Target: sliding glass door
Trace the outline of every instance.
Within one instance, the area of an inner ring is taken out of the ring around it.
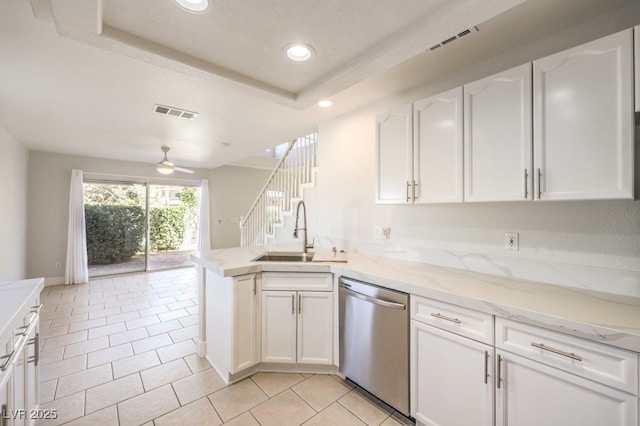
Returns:
[[[193,265],[188,256],[197,249],[198,235],[199,191],[198,187],[126,182],[84,181],[85,199],[85,210],[89,272],[90,277],[173,268]]]
[[[198,188],[181,186],[151,184],[149,188],[150,217],[149,232],[150,249],[149,254],[148,270],[155,270],[192,265],[189,257],[191,253],[197,250],[198,244],[199,194]]]
[[[89,277],[95,276],[145,271],[146,267],[145,257],[147,234],[146,193],[146,184],[124,183],[84,182],[84,189],[86,230]]]

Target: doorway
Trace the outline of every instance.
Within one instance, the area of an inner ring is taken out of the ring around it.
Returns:
[[[85,180],[84,185],[85,211],[89,276],[93,277],[126,273],[150,271],[181,267],[192,266],[189,256],[198,247],[199,188],[195,186],[159,184],[143,182],[111,182]]]

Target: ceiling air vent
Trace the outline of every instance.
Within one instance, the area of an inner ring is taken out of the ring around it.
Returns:
[[[470,34],[473,32],[478,32],[478,31],[477,27],[473,27],[465,30],[429,48],[428,51],[433,51],[443,46],[461,38]]]
[[[177,108],[155,104],[153,110],[153,111],[164,115],[168,115],[181,118],[188,119],[194,119],[198,114],[198,113]]]

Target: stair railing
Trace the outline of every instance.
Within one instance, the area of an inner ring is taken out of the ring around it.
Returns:
[[[292,210],[292,202],[302,198],[302,189],[304,185],[312,182],[314,168],[317,167],[317,132],[308,135],[291,141],[257,197],[244,217],[240,219],[241,237],[241,246],[264,245],[268,236],[273,236],[275,232],[275,225],[283,222],[283,214]]]

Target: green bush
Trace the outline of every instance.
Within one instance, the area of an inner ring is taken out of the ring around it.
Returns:
[[[178,206],[160,207],[151,209],[150,216],[150,231],[151,251],[168,250],[176,250],[182,245],[185,233],[185,218],[186,208],[182,205],[176,205]]]
[[[138,206],[98,205],[85,205],[86,234],[88,260],[88,264],[106,264],[119,263],[129,260],[139,250],[145,234],[145,214],[143,209]]]

